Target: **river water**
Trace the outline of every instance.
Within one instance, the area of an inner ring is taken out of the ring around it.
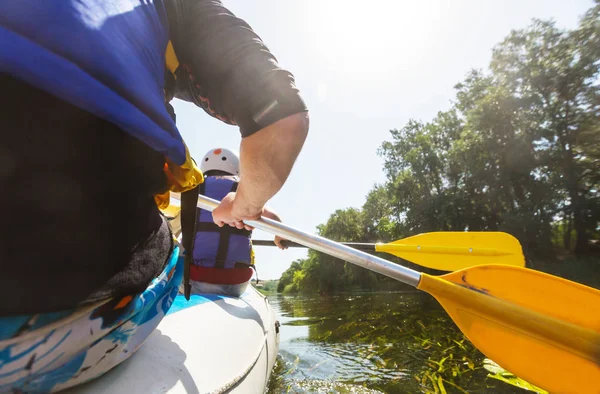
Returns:
[[[291,393],[519,393],[528,392],[498,379],[505,379],[516,384],[527,384],[506,373],[491,374],[483,365],[489,361],[469,343],[435,300],[428,295],[420,292],[397,293],[353,293],[328,296],[269,296],[270,301],[278,314],[281,325],[281,341],[278,361],[268,389],[269,394]]]

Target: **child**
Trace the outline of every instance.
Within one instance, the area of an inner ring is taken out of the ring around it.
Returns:
[[[202,159],[201,166],[205,179],[197,188],[182,194],[182,205],[181,224],[183,232],[183,242],[189,262],[189,292],[194,293],[207,293],[240,296],[246,289],[253,274],[254,257],[251,241],[251,231],[226,226],[220,227],[213,222],[212,213],[201,209],[195,209],[198,195],[201,194],[219,201],[229,193],[236,191],[239,179],[239,159],[236,153],[227,149],[215,149],[208,152]],[[262,216],[281,221],[278,215],[266,207]],[[280,237],[275,237],[275,242],[280,249],[286,249]],[[190,213],[195,214],[193,223]],[[187,283],[184,277],[184,289]]]

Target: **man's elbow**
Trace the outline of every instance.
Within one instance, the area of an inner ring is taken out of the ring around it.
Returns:
[[[297,113],[289,116],[281,120],[286,123],[283,129],[289,130],[297,141],[298,142],[303,145],[308,133],[310,121],[308,111]]]

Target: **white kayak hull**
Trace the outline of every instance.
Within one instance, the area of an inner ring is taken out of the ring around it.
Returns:
[[[125,393],[129,394],[148,393],[227,393],[264,394],[277,355],[279,343],[279,330],[275,315],[266,298],[250,285],[246,292],[239,298],[210,295],[203,296],[193,295],[191,302],[186,302],[182,295],[178,295],[169,313],[134,356],[98,379],[66,391],[68,393]]]

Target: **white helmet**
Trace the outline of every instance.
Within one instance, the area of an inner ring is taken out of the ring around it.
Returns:
[[[228,149],[219,148],[217,149],[213,149],[206,153],[201,162],[201,171],[205,173],[212,170],[217,170],[225,172],[232,175],[239,175],[240,169],[240,161],[237,153]]]

